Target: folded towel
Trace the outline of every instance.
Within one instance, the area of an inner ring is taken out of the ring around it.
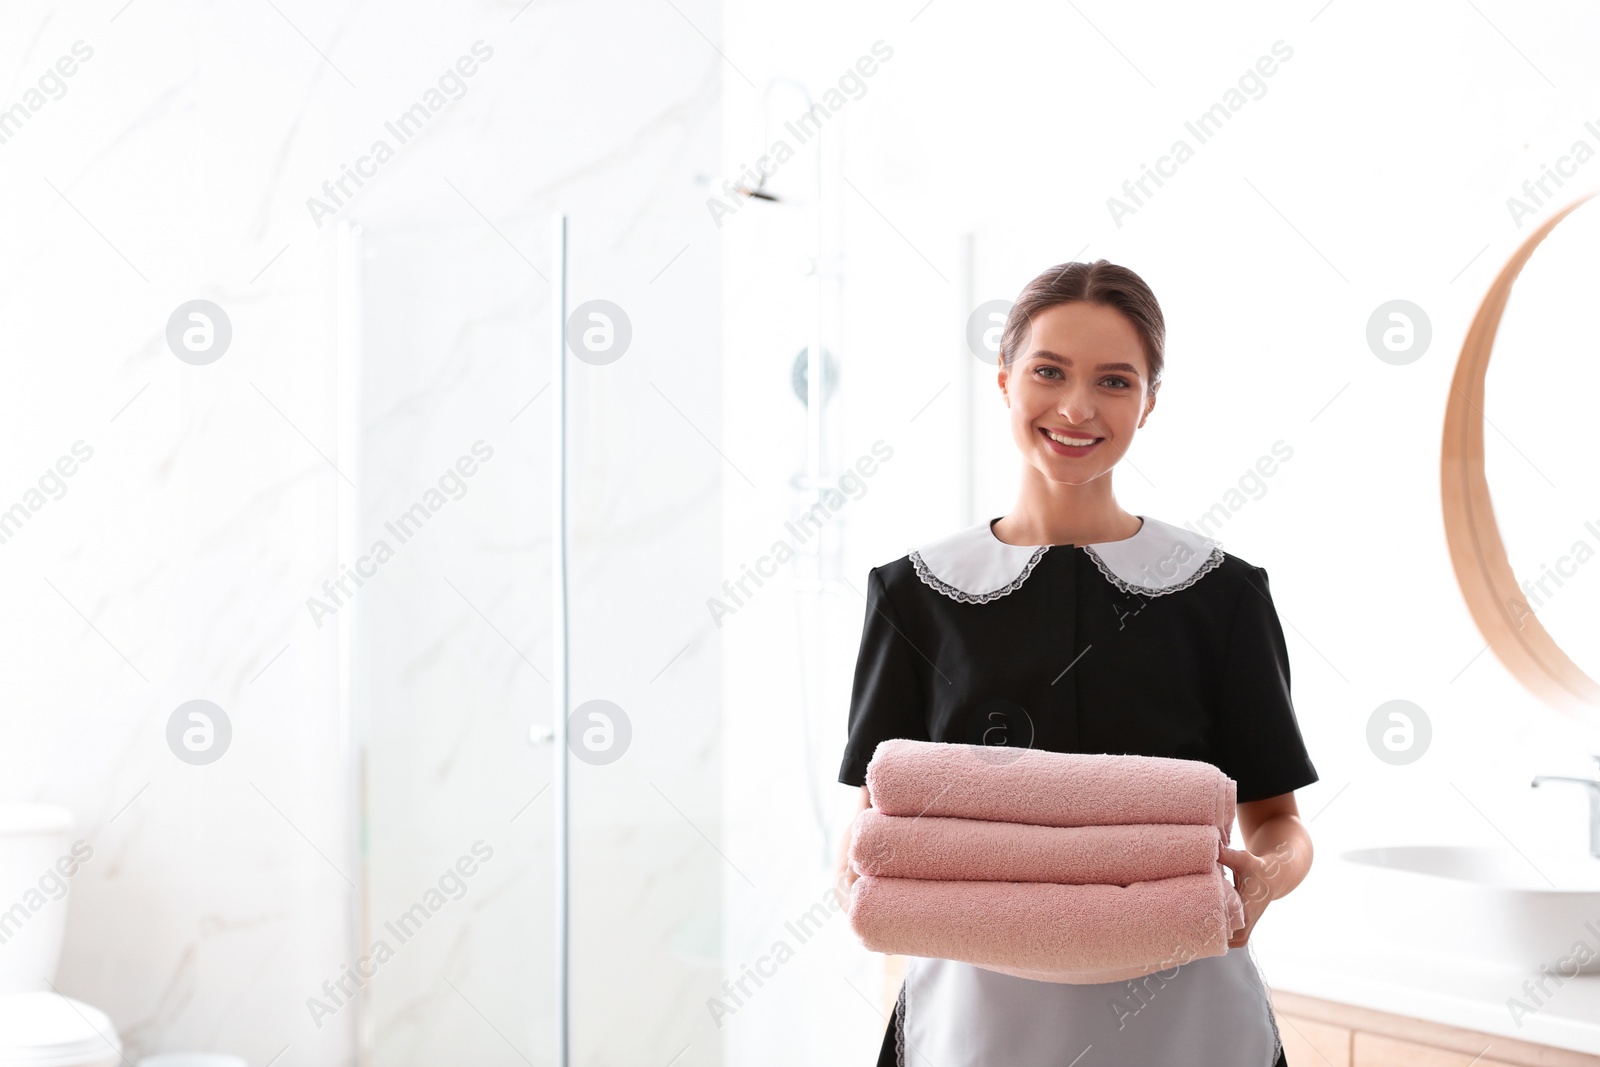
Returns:
[[[1038,750],[892,739],[880,742],[865,771],[871,804],[883,814],[901,816],[942,816],[1058,827],[1168,823],[1214,825],[1227,836],[1235,815],[1236,785],[1214,765],[1194,760],[1110,754],[1070,754]]]
[[[851,925],[867,949],[878,952],[955,960],[1018,977],[1063,984],[1091,984],[1122,981],[1173,968],[1192,959],[1224,955],[1233,932],[1244,925],[1243,904],[1218,864],[1213,872],[1135,883],[1126,887],[1025,882],[927,880],[862,876],[852,886],[849,910]]]
[[[887,815],[870,807],[860,812],[851,830],[850,862],[858,873],[886,877],[947,880],[1049,882],[1073,885],[1101,884],[1119,886],[1177,876],[1210,873],[1218,863],[1223,838],[1215,825],[1148,824],[1069,827],[1056,827],[933,816],[915,817]]]

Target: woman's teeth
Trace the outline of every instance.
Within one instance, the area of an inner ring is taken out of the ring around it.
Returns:
[[[1063,445],[1076,447],[1081,446],[1086,446],[1094,443],[1102,438],[1087,438],[1067,437],[1055,434],[1047,430],[1046,433],[1051,439]]]

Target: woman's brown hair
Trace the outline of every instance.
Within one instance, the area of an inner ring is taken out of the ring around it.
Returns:
[[[1078,301],[1110,307],[1122,313],[1140,334],[1148,363],[1151,392],[1159,385],[1164,367],[1165,328],[1163,315],[1153,292],[1138,274],[1128,268],[1100,259],[1091,263],[1073,262],[1058,265],[1041,273],[1026,285],[1011,308],[1003,333],[1000,348],[1000,365],[1008,368],[1018,356],[1026,343],[1033,315],[1051,306]]]

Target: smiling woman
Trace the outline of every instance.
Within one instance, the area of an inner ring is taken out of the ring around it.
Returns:
[[[1107,753],[1208,762],[1236,783],[1240,850],[1220,845],[1217,861],[1230,868],[1245,918],[1222,955],[1145,961],[1140,980],[1062,985],[951,959],[912,956],[880,1052],[879,1067],[917,1062],[1042,1067],[1072,1062],[1091,1046],[1097,1064],[1155,1067],[1210,1063],[1284,1067],[1285,1061],[1265,986],[1245,944],[1270,902],[1295,888],[1311,865],[1311,842],[1297,814],[1294,790],[1317,781],[1290,700],[1288,654],[1264,569],[1226,552],[1216,540],[1172,523],[1122,510],[1111,491],[1114,469],[1153,410],[1164,364],[1165,322],[1154,295],[1134,271],[1102,261],[1059,265],[1029,282],[1013,306],[1001,340],[996,379],[1022,463],[1021,489],[1012,512],[928,543],[871,571],[840,782],[861,787],[879,742],[897,738],[952,744],[1010,745],[1063,753]],[[1142,911],[1122,919],[1163,925],[1163,920]],[[1163,937],[1181,945],[1183,930],[1163,928]]]
[[[997,382],[1010,412],[1012,435],[1025,461],[1024,479],[1036,489],[1049,492],[1048,486],[1086,486],[1111,473],[1154,408],[1165,364],[1165,321],[1154,294],[1133,271],[1101,260],[1093,264],[1070,263],[1040,274],[1022,290],[1010,313],[1001,341]],[[1137,529],[1129,516],[1096,521],[1089,508],[1053,508],[1050,513],[1071,524],[1071,529],[1030,529],[1027,516],[1010,515],[995,526],[996,535],[1013,543],[1089,543],[1131,536]]]

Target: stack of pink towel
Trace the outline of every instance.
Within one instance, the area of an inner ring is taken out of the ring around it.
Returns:
[[[849,859],[859,875],[850,897],[850,923],[867,949],[880,952],[964,961],[987,969],[1029,979],[1074,984],[1122,981],[1227,951],[1227,942],[1244,924],[1243,905],[1218,858],[1234,821],[1235,783],[1210,763],[1180,759],[991,748],[899,739],[880,743],[865,774],[873,806],[861,812],[854,825]]]

